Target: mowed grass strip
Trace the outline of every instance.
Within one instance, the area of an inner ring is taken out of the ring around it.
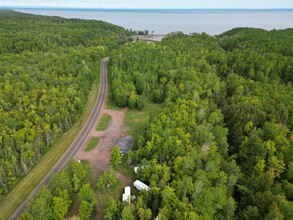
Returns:
[[[111,116],[108,114],[104,114],[100,120],[96,129],[98,131],[103,131],[107,129],[108,125],[111,120]]]
[[[90,139],[88,143],[87,144],[86,148],[85,149],[86,152],[93,150],[98,144],[100,140],[100,139],[96,137],[91,139]]]
[[[0,219],[8,219],[19,206],[29,195],[32,191],[45,176],[59,159],[64,153],[73,141],[83,127],[86,122],[89,115],[96,101],[98,94],[98,84],[94,84],[90,93],[86,104],[84,110],[82,117],[76,122],[72,128],[61,136],[61,137],[42,158],[38,164],[22,179],[6,197],[1,200],[0,205]]]

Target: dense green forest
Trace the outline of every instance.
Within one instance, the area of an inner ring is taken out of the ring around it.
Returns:
[[[0,17],[0,101],[0,197],[10,191],[13,186],[32,168],[64,132],[70,128],[81,115],[89,92],[92,86],[93,82],[97,82],[99,69],[100,59],[108,54],[110,50],[117,47],[128,40],[128,32],[117,26],[103,22],[87,20],[69,19],[54,17],[47,17],[23,14],[10,11],[0,10]]]
[[[181,33],[170,34],[159,43],[127,42],[127,32],[120,28],[101,22],[2,13],[1,17],[1,42],[7,41],[1,50],[0,136],[1,150],[0,181],[3,194],[15,184],[19,176],[23,175],[34,165],[61,133],[70,127],[81,113],[92,81],[96,80],[97,60],[105,55],[111,55],[109,75],[112,98],[117,106],[143,110],[148,102],[161,103],[164,107],[160,113],[151,115],[143,133],[136,137],[136,148],[128,154],[130,166],[141,166],[137,177],[152,188],[148,191],[142,191],[130,205],[109,198],[104,219],[151,219],[159,215],[159,220],[170,219],[293,219],[293,205],[293,34],[293,29],[268,31],[249,28],[237,28],[214,37],[204,34],[185,35]],[[71,219],[89,219],[95,209],[96,201],[93,191],[85,181],[86,172],[82,164],[71,161],[67,169],[54,176],[47,187],[43,187],[29,205],[21,219],[64,219],[75,197],[79,200],[79,216]],[[97,187],[100,191],[110,181],[113,185],[116,181],[112,170],[98,179]]]
[[[139,43],[130,43],[112,53],[110,76],[114,100],[118,106],[142,109],[147,100],[165,104],[162,114],[152,116],[148,123],[144,134],[137,138],[137,149],[131,153],[132,163],[145,167],[139,172],[139,179],[150,185],[151,190],[140,194],[136,203],[131,204],[130,209],[134,219],[146,219],[146,214],[151,210],[153,216],[163,219],[292,219],[293,207],[293,131],[293,90],[292,86],[293,66],[292,29],[267,31],[259,29],[238,28],[214,37],[204,34],[195,34],[188,36],[181,33],[169,36],[160,43],[155,44]],[[124,211],[123,204],[110,202],[107,211],[107,219],[119,219]]]
[[[87,171],[84,166],[80,163],[76,162],[75,160],[71,160],[68,165],[66,169],[54,174],[51,178],[48,186],[44,186],[39,190],[37,195],[30,202],[27,208],[27,211],[21,215],[20,219],[30,220],[35,219],[41,220],[56,219],[63,219],[67,213],[73,201],[72,193],[77,193],[77,198],[80,202],[79,209],[79,217],[82,219],[88,219],[91,215],[94,209],[96,202],[96,198],[93,191],[90,186],[85,180],[87,176]]]

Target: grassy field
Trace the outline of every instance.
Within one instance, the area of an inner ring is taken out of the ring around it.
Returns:
[[[93,214],[92,218],[90,219],[104,219],[104,211],[107,205],[108,200],[111,196],[112,197],[117,201],[121,200],[124,189],[125,186],[120,182],[119,182],[117,186],[112,187],[103,191],[99,191],[96,186],[96,190],[95,192],[97,197],[97,201],[96,210]]]
[[[98,144],[100,140],[100,139],[96,137],[94,138],[93,138],[89,140],[85,149],[86,152],[93,150]]]
[[[98,125],[96,129],[98,131],[102,131],[106,130],[111,119],[111,116],[107,114],[106,115],[105,113],[99,121]]]
[[[106,99],[106,104],[105,102],[106,109],[117,110],[121,110],[121,108],[117,106],[114,102],[111,97],[112,97],[111,88],[111,86],[109,85],[107,98]]]
[[[131,109],[127,111],[125,116],[124,123],[124,124],[129,130],[128,134],[133,136],[135,137],[138,135],[143,134],[145,126],[145,123],[148,121],[150,113],[151,114],[155,114],[160,112],[161,110],[162,112],[163,105],[161,104],[147,103],[144,109],[141,111],[135,109]]]
[[[52,148],[43,156],[41,160],[36,167],[29,172],[27,176],[22,179],[14,188],[0,203],[0,219],[8,219],[23,201],[28,197],[30,193],[44,177],[64,153],[73,141],[82,128],[86,121],[95,103],[96,99],[98,95],[98,85],[94,84],[88,98],[83,115],[75,124],[71,129],[64,134],[62,136]]]
[[[137,177],[134,171],[134,166],[129,165],[128,162],[128,155],[126,154],[124,154],[121,161],[121,164],[119,164],[117,171],[123,174],[123,175],[128,177],[134,181]]]

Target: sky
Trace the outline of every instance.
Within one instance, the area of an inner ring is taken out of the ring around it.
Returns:
[[[280,9],[293,8],[293,0],[0,0],[0,7],[36,7],[43,8],[41,7],[70,8],[114,8],[121,9],[125,8],[146,9],[144,8],[159,9],[200,9],[204,8],[209,9],[221,9],[226,8],[249,9],[257,8],[264,9]]]

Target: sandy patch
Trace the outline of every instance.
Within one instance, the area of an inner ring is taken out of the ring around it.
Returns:
[[[100,141],[97,147],[91,151],[85,152],[82,148],[75,157],[76,160],[86,160],[90,161],[92,165],[101,170],[105,171],[109,171],[109,166],[111,151],[113,147],[117,142],[119,138],[126,135],[126,130],[123,126],[123,122],[125,115],[126,109],[119,111],[104,109],[103,110],[100,117],[101,118],[103,114],[109,114],[111,117],[108,127],[105,131],[96,131],[94,128],[89,135],[88,140],[93,137],[99,137]]]

